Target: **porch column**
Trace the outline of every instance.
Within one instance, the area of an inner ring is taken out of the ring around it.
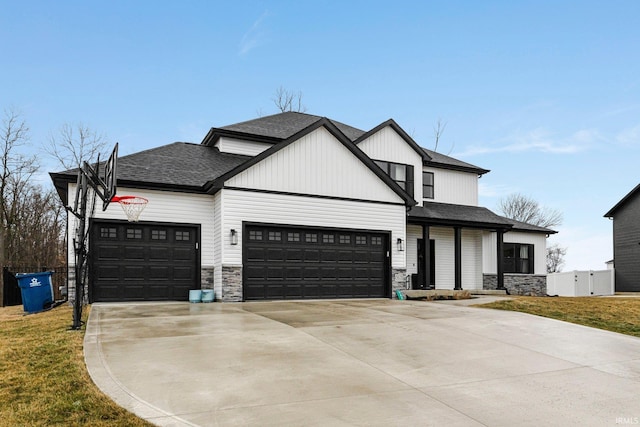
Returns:
[[[431,282],[431,267],[430,234],[430,229],[429,225],[423,225],[422,229],[423,233],[422,237],[424,245],[423,262],[424,262],[423,289],[430,289],[433,284]]]
[[[505,290],[504,283],[504,271],[503,248],[503,243],[504,231],[499,229],[497,232],[497,243],[496,247],[497,251],[497,290]]]
[[[454,290],[462,290],[462,275],[461,252],[461,227],[454,227],[454,246],[455,268],[455,283]]]

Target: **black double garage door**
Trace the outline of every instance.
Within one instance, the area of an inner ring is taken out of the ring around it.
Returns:
[[[243,291],[245,300],[317,299],[328,298],[359,298],[386,297],[390,296],[389,278],[389,238],[387,233],[354,230],[326,229],[269,225],[248,225],[244,226],[243,241]]]
[[[200,288],[199,256],[199,227],[179,224],[111,222],[97,220],[92,223],[90,240],[91,284],[89,297],[92,302],[188,300],[188,290]]]

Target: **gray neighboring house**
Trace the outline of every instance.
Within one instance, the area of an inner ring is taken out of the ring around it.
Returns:
[[[640,292],[640,183],[603,216],[613,220],[613,245],[615,276],[615,292]]]

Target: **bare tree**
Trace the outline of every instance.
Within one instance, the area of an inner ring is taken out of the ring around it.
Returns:
[[[296,93],[290,91],[281,86],[276,90],[275,96],[272,99],[277,108],[282,112],[306,112],[307,108],[302,103],[302,98],[303,96],[301,90]]]
[[[546,259],[547,269],[547,273],[552,273],[561,272],[564,264],[564,257],[567,253],[567,249],[558,245],[559,244],[555,244],[547,248],[547,255]]]
[[[547,228],[561,225],[563,220],[563,216],[561,212],[555,209],[540,206],[538,202],[531,198],[518,193],[514,193],[499,201],[498,209],[506,217],[533,225]]]
[[[446,128],[448,122],[444,122],[441,118],[438,118],[436,124],[433,128],[434,134],[434,150],[432,150],[437,152],[439,143],[442,136]]]
[[[62,209],[53,190],[46,191],[39,186],[31,183],[33,176],[40,168],[35,155],[26,155],[22,153],[24,147],[29,141],[29,128],[16,110],[6,110],[0,131],[0,161],[2,168],[0,175],[0,259],[3,265],[30,265],[34,263],[43,265],[54,264],[61,261],[59,251],[63,237],[63,216]]]
[[[64,169],[70,169],[79,167],[82,163],[82,161],[96,159],[100,154],[102,158],[106,154],[107,142],[103,134],[98,133],[82,123],[73,125],[69,124],[62,125],[57,136],[51,135],[46,150],[51,156],[55,158]]]
[[[26,123],[21,117],[20,113],[14,109],[4,110],[4,115],[0,132],[0,161],[2,169],[0,175],[0,263],[4,265],[11,260],[7,258],[7,242],[11,240],[11,236],[16,230],[17,217],[19,213],[18,201],[23,200],[29,180],[37,170],[36,156],[26,156],[20,152],[22,146],[29,141],[29,129]]]

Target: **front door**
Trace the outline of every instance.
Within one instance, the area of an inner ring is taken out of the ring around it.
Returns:
[[[418,259],[418,281],[416,285],[420,289],[424,289],[425,279],[425,247],[423,239],[418,239],[417,243],[418,247],[417,249]],[[430,266],[431,268],[429,273],[430,275],[430,279],[431,289],[435,289],[435,240],[430,240]]]

